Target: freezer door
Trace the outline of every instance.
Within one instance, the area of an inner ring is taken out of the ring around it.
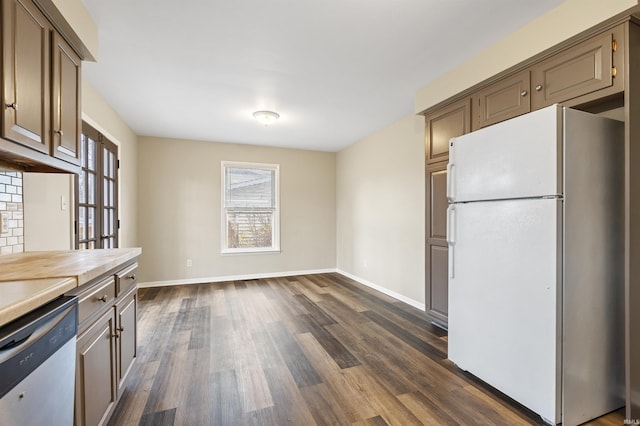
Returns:
[[[458,202],[549,196],[562,194],[562,123],[561,107],[554,105],[450,140],[450,156],[448,168],[448,188],[447,195],[450,202]]]
[[[562,201],[555,199],[522,199],[456,204],[449,209],[449,251],[450,255],[448,356],[453,362],[532,410],[548,421],[556,423],[560,422],[560,364],[561,300],[560,246]]]

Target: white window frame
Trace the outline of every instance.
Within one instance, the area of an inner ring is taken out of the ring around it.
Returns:
[[[222,161],[221,168],[221,254],[244,254],[267,253],[280,253],[280,207],[279,164],[256,163],[252,162]],[[242,208],[229,208],[225,206],[226,186],[226,174],[225,172],[227,168],[239,168],[269,170],[274,171],[275,203],[272,220],[272,247],[232,248],[227,247],[228,240],[227,211],[242,210]]]

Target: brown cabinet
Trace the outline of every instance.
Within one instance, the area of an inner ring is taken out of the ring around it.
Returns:
[[[132,367],[137,356],[137,289],[133,288],[130,292],[122,296],[121,300],[115,305],[116,315],[117,336],[116,343],[116,355],[118,395],[120,395],[123,387],[126,383],[126,378]]]
[[[134,262],[116,268],[69,293],[78,295],[79,301],[76,384],[75,407],[76,425],[90,426],[106,424],[127,382],[127,377],[133,366],[137,356],[137,290],[135,274],[138,264]]]
[[[527,70],[509,78],[497,82],[481,90],[473,96],[473,102],[472,106],[474,119],[473,124],[473,130],[477,129],[518,116],[531,111],[530,80],[530,72]]]
[[[551,57],[532,67],[531,72],[532,94],[532,109],[538,109],[556,103],[565,102],[597,91],[598,98],[615,93],[620,92],[624,89],[623,80],[623,50],[620,44],[624,42],[623,26],[619,26],[583,42]]]
[[[471,102],[468,97],[467,99],[453,103],[425,116],[426,123],[425,142],[427,163],[434,163],[448,160],[449,140],[453,137],[458,136],[470,132],[471,116]]]
[[[52,120],[51,124],[52,152],[53,156],[75,164],[80,164],[80,160],[81,110],[80,102],[81,90],[81,60],[59,34],[54,32],[52,38],[53,42],[52,57]]]
[[[115,342],[116,328],[114,309],[110,307],[77,338],[76,393],[76,425],[97,425],[106,423],[109,414],[115,404],[117,396],[116,377],[116,346]]]
[[[2,137],[45,153],[49,153],[51,148],[49,131],[50,81],[50,42],[51,26],[42,13],[28,0],[2,0],[2,110]]]
[[[39,153],[31,155],[29,150],[13,149],[4,142],[2,149],[12,156],[16,155],[36,158],[41,160],[51,156],[78,166],[81,122],[80,94],[81,78],[81,60],[57,32],[31,0],[0,0],[2,11],[2,100],[2,122],[0,134],[1,138],[35,150]]]
[[[426,250],[426,284],[425,293],[426,309],[434,321],[446,327],[447,326],[448,304],[448,247],[446,237],[446,217],[448,205],[446,195],[446,182],[447,178],[446,163],[440,163],[433,166],[427,166],[426,175],[427,222],[426,227],[427,231]]]

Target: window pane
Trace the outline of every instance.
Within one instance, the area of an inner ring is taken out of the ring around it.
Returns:
[[[79,175],[78,177],[79,187],[78,191],[79,195],[79,203],[85,203],[86,201],[86,172],[82,171]]]
[[[81,166],[86,168],[87,164],[87,155],[86,150],[87,138],[85,134],[81,134],[81,148],[80,152]]]
[[[103,202],[104,206],[109,206],[109,183],[107,179],[105,178],[103,181]]]
[[[225,167],[225,207],[250,207],[275,208],[275,170],[271,169],[241,168]]]
[[[93,208],[88,208],[88,212],[87,229],[88,239],[92,239],[95,238],[95,209]]]
[[[109,186],[109,205],[113,207],[114,205],[115,207],[114,200],[114,192],[115,194],[114,187],[114,181],[110,181]]]
[[[114,153],[109,152],[109,176],[112,178],[116,177],[115,176],[115,157]]]
[[[87,244],[85,243],[80,243],[79,245],[79,249],[82,250],[87,248]]]
[[[81,240],[86,240],[87,236],[86,231],[86,208],[84,207],[80,207],[79,210],[78,226],[79,238]]]
[[[91,204],[95,204],[95,193],[96,189],[95,180],[95,175],[89,172],[88,177],[88,181],[87,185],[88,193],[88,203]]]
[[[87,168],[94,171],[96,170],[96,143],[93,139],[89,138],[88,137],[87,152]]]
[[[227,248],[268,248],[273,246],[273,212],[239,211],[227,212]]]

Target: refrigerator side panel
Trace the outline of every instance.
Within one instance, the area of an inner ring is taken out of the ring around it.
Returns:
[[[563,335],[563,420],[566,425],[580,424],[624,405],[624,209],[623,123],[565,108],[565,196],[564,258]]]
[[[450,271],[449,290],[449,358],[461,368],[468,371],[532,410],[550,422],[558,423],[560,419],[559,392],[559,367],[560,343],[558,302],[560,251],[562,201],[555,199],[521,199],[457,204],[450,209],[449,216]]]
[[[562,162],[561,129],[561,107],[554,105],[450,140],[449,178],[450,182],[447,197],[453,202],[521,198],[560,195],[562,190],[562,177],[561,168]]]

